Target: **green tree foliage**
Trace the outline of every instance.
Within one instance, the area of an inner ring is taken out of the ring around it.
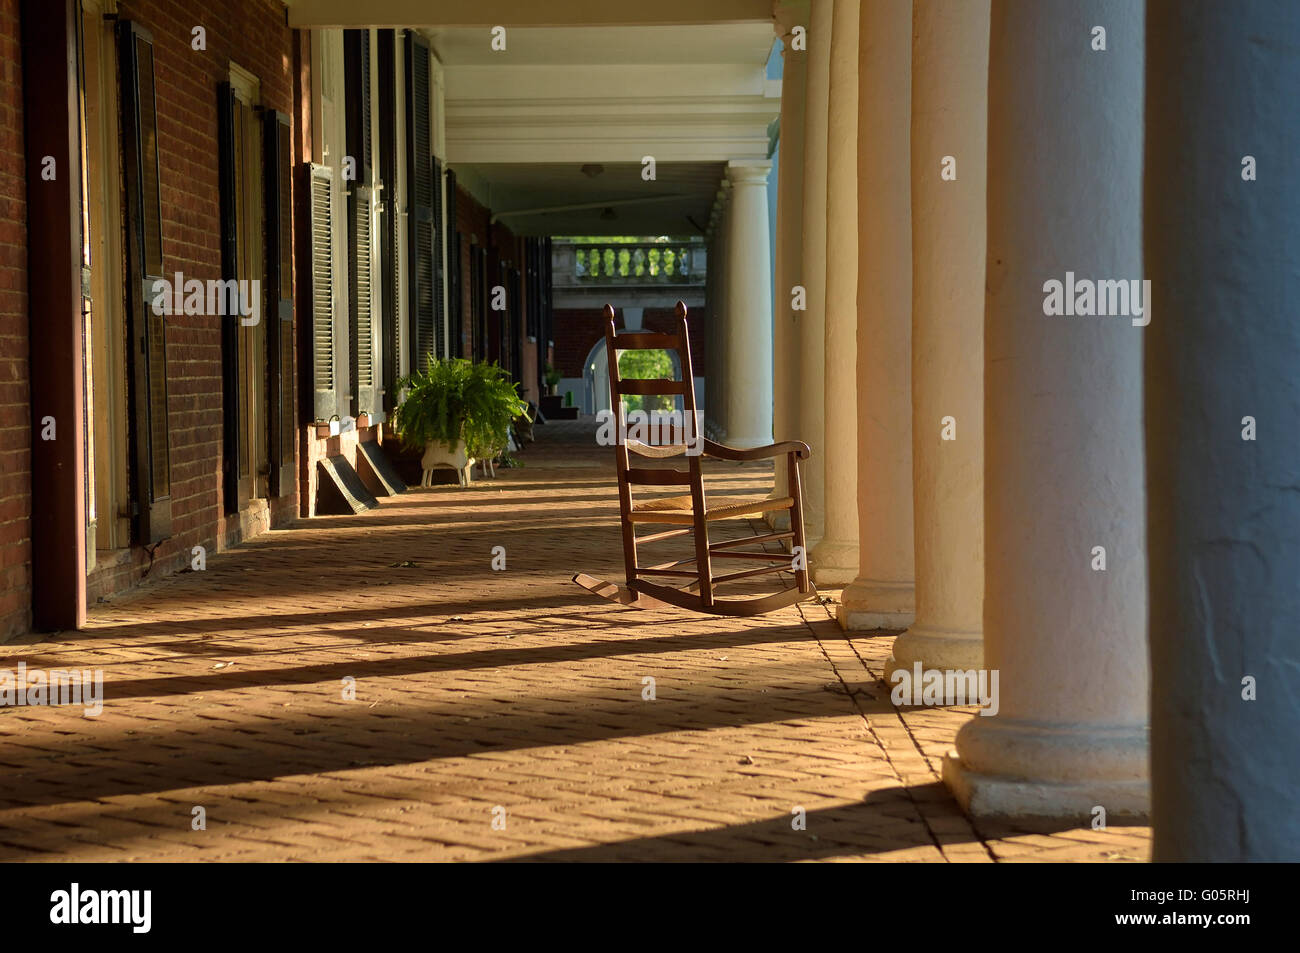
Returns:
[[[670,379],[674,377],[673,361],[667,350],[623,350],[618,363],[620,376],[624,379]],[[668,395],[630,395],[624,397],[626,411],[636,410],[669,412],[673,409],[673,397]]]

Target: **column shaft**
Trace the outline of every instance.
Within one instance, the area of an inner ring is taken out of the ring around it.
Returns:
[[[917,660],[926,668],[969,670],[983,665],[983,369],[988,37],[990,8],[988,0],[972,0],[956,6],[935,0],[913,0],[912,121],[912,430],[916,581],[916,622],[893,643],[893,663],[910,670]]]
[[[727,190],[725,180],[715,198],[712,229],[714,246],[710,254],[709,266],[712,276],[713,299],[716,304],[715,313],[711,314],[712,330],[709,362],[712,376],[707,386],[709,395],[708,410],[710,426],[708,432],[712,439],[721,441],[725,439],[728,422],[727,340],[731,318],[727,294],[728,288],[727,271],[728,259]]]
[[[828,97],[825,280],[824,459],[825,512],[823,537],[809,556],[815,583],[825,586],[844,586],[854,579],[858,568],[857,459],[857,421],[860,410],[856,378],[858,230],[856,201],[857,176],[858,38],[859,4],[856,0],[833,0]]]
[[[742,449],[766,445],[772,442],[772,286],[767,183],[771,163],[766,160],[731,161],[728,166],[728,178],[731,184],[726,230],[728,247],[726,272],[728,312],[724,350],[726,365],[726,443]]]
[[[957,735],[957,753],[945,762],[944,779],[974,814],[1045,814],[1091,821],[1095,806],[1110,816],[1145,814],[1148,802],[1145,524],[1141,428],[1141,330],[1126,317],[1054,314],[1049,283],[1073,284],[1071,276],[1129,281],[1140,278],[1144,6],[1118,0],[995,0],[990,32],[985,368],[985,667],[998,673],[998,713],[971,719]],[[1092,50],[1091,26],[1106,27],[1107,50]]]
[[[845,629],[902,629],[914,620],[914,538],[912,505],[910,112],[912,0],[875,0],[864,6],[859,33],[857,159],[858,265],[857,288],[857,495],[860,551],[858,576],[843,594],[838,620]]]
[[[1156,306],[1146,331],[1146,439],[1149,503],[1153,859],[1159,861],[1300,861],[1300,697],[1295,687],[1300,665],[1300,445],[1294,437],[1300,414],[1300,321],[1300,248],[1295,235],[1300,216],[1300,141],[1294,101],[1300,86],[1300,8],[1288,0],[1232,5],[1149,2],[1146,120],[1145,253]]]
[[[773,415],[773,434],[775,440],[798,439],[799,407],[801,394],[799,312],[792,310],[791,288],[799,283],[802,261],[802,205],[804,142],[804,121],[807,51],[791,49],[793,25],[807,26],[807,5],[792,6],[785,11],[790,21],[781,33],[783,58],[776,230],[773,345],[774,390]],[[782,497],[788,494],[786,467],[776,465],[773,496]],[[789,529],[789,510],[768,513],[768,520],[775,529]]]
[[[806,81],[802,215],[803,254],[797,283],[806,289],[806,310],[795,314],[799,335],[800,363],[800,404],[796,437],[809,444],[813,456],[803,465],[802,477],[805,513],[805,531],[810,551],[821,541],[825,530],[825,298],[827,219],[827,152],[830,46],[832,15],[830,4],[820,1],[812,5],[807,33],[808,57]]]

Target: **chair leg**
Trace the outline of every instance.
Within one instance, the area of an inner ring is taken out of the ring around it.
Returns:
[[[809,593],[811,588],[802,505],[801,480],[797,456],[788,453],[788,488],[793,500],[790,515],[792,537],[791,541],[795,567],[803,567],[793,569],[799,593]]]

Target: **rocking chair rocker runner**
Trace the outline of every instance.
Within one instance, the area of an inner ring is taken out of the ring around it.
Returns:
[[[789,540],[796,553],[806,554],[799,462],[810,458],[809,446],[795,440],[744,451],[702,439],[698,429],[686,305],[677,301],[677,333],[616,333],[614,308],[607,304],[604,311],[611,407],[615,416],[616,456],[626,586],[619,586],[579,572],[572,581],[601,597],[635,608],[663,608],[667,606],[726,616],[756,615],[816,597],[805,559],[761,550],[761,544]],[[788,496],[776,498],[706,497],[702,476],[702,455],[737,462],[785,456],[788,476]],[[672,444],[653,445],[628,437],[622,399],[623,395],[662,395],[682,398],[682,429],[672,428]],[[618,351],[636,349],[676,350],[680,358],[681,379],[623,379],[618,368]],[[710,544],[708,525],[719,520],[744,519],[783,509],[790,511],[790,529]],[[795,585],[765,596],[720,599],[717,592],[719,583],[786,571],[794,575]],[[693,534],[695,557],[645,567],[638,560],[638,546]],[[661,499],[632,501],[632,486],[688,486],[689,494]],[[648,458],[686,457],[687,468],[636,466],[628,453]],[[760,567],[715,574],[712,562],[726,559],[763,561]],[[637,537],[636,526],[655,523],[678,527]],[[680,588],[657,581],[668,577],[689,580]],[[759,550],[740,549],[747,544],[759,544]]]

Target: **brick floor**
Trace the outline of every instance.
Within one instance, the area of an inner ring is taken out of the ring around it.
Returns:
[[[630,610],[600,601],[568,582],[576,569],[619,580],[621,564],[610,451],[596,448],[587,424],[552,423],[520,457],[526,465],[470,487],[415,489],[364,515],[313,519],[210,559],[206,570],[147,583],[92,610],[87,630],[0,648],[0,668],[101,669],[105,706],[96,719],[71,706],[0,707],[0,860],[607,860],[1138,861],[1148,857],[1150,829],[975,824],[965,819],[938,779],[938,761],[971,709],[896,710],[879,678],[892,636],[846,637],[833,621],[834,605],[805,604],[750,621]],[[710,471],[711,485],[727,493],[764,492],[771,468],[719,465]],[[506,547],[506,571],[490,568],[495,546]],[[355,679],[355,700],[344,700],[345,679]],[[206,813],[206,829],[195,830],[195,807]]]

